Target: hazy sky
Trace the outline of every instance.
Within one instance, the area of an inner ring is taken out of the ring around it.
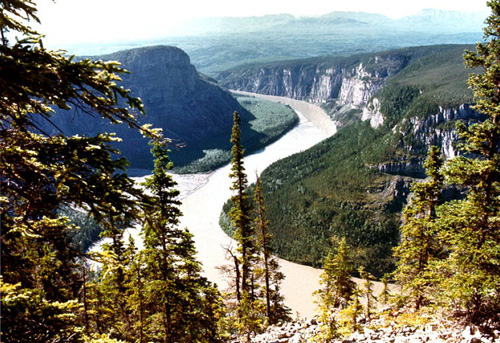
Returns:
[[[149,38],[167,35],[171,27],[178,25],[188,18],[222,16],[258,16],[268,14],[288,13],[298,16],[311,16],[324,14],[334,11],[359,11],[383,14],[390,17],[395,18],[416,13],[426,8],[466,11],[487,11],[486,0],[420,0],[416,1],[394,0],[254,0],[247,1],[223,0],[56,0],[56,4],[51,0],[36,0],[42,25],[39,31],[47,36],[47,41],[64,43],[87,42]]]

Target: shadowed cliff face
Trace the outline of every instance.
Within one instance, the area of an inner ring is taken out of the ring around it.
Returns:
[[[252,115],[242,107],[230,94],[199,75],[186,53],[178,48],[165,46],[155,46],[128,50],[97,57],[96,59],[119,61],[131,74],[122,75],[124,89],[131,89],[131,94],[142,99],[147,114],[139,117],[140,124],[151,123],[155,127],[163,128],[164,136],[173,139],[172,152],[177,165],[182,165],[202,156],[202,149],[219,148],[228,146],[231,132],[233,111],[239,111],[245,123],[252,119]],[[131,162],[133,167],[142,168],[149,168],[152,162],[147,141],[137,133],[121,125],[110,125],[96,118],[89,120],[88,116],[81,116],[76,112],[58,112],[53,121],[67,134],[82,134],[91,135],[101,132],[114,132],[124,140],[117,146]],[[49,128],[50,133],[56,133],[55,128]]]

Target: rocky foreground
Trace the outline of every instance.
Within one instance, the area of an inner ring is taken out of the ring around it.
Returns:
[[[396,343],[411,342],[440,342],[491,343],[500,342],[500,331],[496,330],[488,334],[482,333],[476,328],[469,326],[464,327],[449,322],[445,320],[441,321],[432,321],[426,324],[414,325],[396,325],[388,322],[384,319],[377,319],[364,324],[360,330],[346,337],[333,341],[345,343],[364,342]],[[251,343],[306,343],[321,342],[316,338],[319,332],[320,327],[316,319],[308,321],[294,321],[275,326],[271,326],[263,333],[252,337]],[[233,339],[231,343],[241,343],[246,342],[242,339]]]

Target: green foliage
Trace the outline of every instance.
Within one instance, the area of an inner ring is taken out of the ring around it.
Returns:
[[[368,272],[379,277],[393,269],[392,248],[397,244],[400,213],[405,202],[410,183],[413,179],[380,173],[377,167],[386,165],[419,166],[425,158],[429,143],[421,136],[435,134],[431,122],[428,132],[416,135],[412,119],[423,120],[426,116],[439,114],[439,106],[446,108],[459,106],[472,100],[472,95],[465,82],[467,72],[463,65],[461,56],[465,46],[430,46],[404,49],[377,54],[381,60],[388,59],[384,68],[401,71],[388,79],[382,91],[374,96],[381,102],[381,111],[386,119],[384,127],[373,129],[366,123],[360,123],[354,120],[329,139],[306,151],[274,163],[262,175],[264,193],[268,199],[267,212],[273,237],[272,248],[279,256],[296,262],[319,266],[331,247],[330,237],[346,238],[348,243],[356,252],[355,267],[364,266]],[[261,68],[308,68],[312,66],[319,68],[335,65],[354,65],[360,61],[367,70],[380,67],[375,62],[375,56],[367,54],[334,59],[325,57],[316,59],[280,62],[251,66],[255,71]],[[401,171],[402,175],[420,178],[424,176],[419,168]],[[436,128],[451,131],[455,123],[447,123]],[[430,144],[439,144],[434,138]],[[223,214],[220,219],[227,224]],[[229,232],[231,226],[223,225]]]
[[[380,281],[382,282],[383,286],[383,287],[378,297],[379,298],[379,302],[383,305],[386,305],[388,302],[389,298],[391,295],[388,285],[389,281],[389,276],[388,274],[384,274]]]
[[[59,210],[61,215],[67,217],[71,223],[75,225],[78,228],[70,233],[72,245],[75,245],[82,254],[86,253],[89,248],[96,242],[98,241],[103,230],[102,226],[97,223],[94,219],[85,212],[76,210],[69,207],[63,207]]]
[[[369,273],[364,270],[364,267],[360,267],[358,270],[361,279],[364,279],[360,289],[360,295],[364,297],[366,302],[365,309],[365,318],[369,321],[371,318],[372,312],[374,304],[377,300],[373,293],[372,285],[372,281],[375,278]]]
[[[257,177],[253,200],[254,200],[255,215],[254,222],[258,247],[260,251],[260,274],[263,274],[264,282],[264,295],[262,296],[265,300],[266,312],[266,324],[273,325],[281,321],[290,321],[290,309],[283,304],[284,299],[280,293],[280,285],[285,276],[279,270],[279,264],[277,258],[273,256],[271,246],[272,236],[269,231],[269,222],[266,215],[265,203],[261,180]]]
[[[425,295],[430,284],[429,273],[429,264],[443,255],[441,243],[436,238],[436,229],[435,225],[436,209],[439,203],[443,184],[443,178],[440,174],[440,169],[443,164],[443,159],[439,156],[440,152],[439,148],[432,146],[425,165],[428,180],[418,183],[414,183],[412,187],[413,196],[410,203],[403,212],[404,223],[401,227],[401,242],[394,251],[394,256],[398,258],[397,267],[394,273],[397,281],[402,287],[402,291],[414,305],[417,311],[426,302]]]
[[[500,1],[495,0],[487,2],[492,10],[485,29],[485,42],[477,44],[476,51],[468,51],[465,56],[467,66],[481,69],[469,77],[469,84],[474,93],[476,102],[475,109],[487,116],[486,121],[468,126],[462,123],[456,127],[463,141],[461,147],[463,155],[448,160],[438,172],[441,162],[435,157],[436,151],[432,149],[427,165],[431,179],[422,185],[415,186],[416,202],[406,211],[411,216],[402,231],[414,241],[404,242],[398,252],[403,263],[399,266],[400,280],[409,282],[416,298],[416,308],[425,296],[442,305],[446,310],[462,316],[470,323],[481,325],[489,329],[500,326],[499,316],[500,312],[500,262],[500,145],[500,90],[498,81],[500,76],[499,60],[500,52],[500,42],[498,29],[500,20]],[[443,181],[464,189],[464,197],[437,206],[437,199]],[[447,253],[437,259],[433,259],[433,245],[443,249]]]
[[[321,289],[317,291],[320,306],[324,306],[328,309],[340,307],[345,308],[355,288],[355,283],[351,280],[352,266],[348,254],[348,247],[345,239],[342,239],[339,244],[335,255],[331,250],[329,253],[323,265],[323,272],[320,278]]]
[[[237,248],[239,264],[235,269],[241,268],[241,277],[237,277],[236,282],[240,285],[237,297],[238,304],[237,311],[237,327],[240,333],[246,336],[247,341],[249,341],[250,333],[258,331],[261,324],[260,319],[256,315],[259,311],[255,308],[258,304],[254,298],[253,293],[253,276],[256,260],[257,262],[257,250],[255,242],[255,232],[254,228],[251,224],[251,210],[247,188],[248,183],[243,160],[244,150],[241,144],[240,118],[236,111],[233,116],[233,127],[231,139],[232,147],[231,153],[232,157],[230,178],[234,179],[230,189],[236,192],[231,198],[234,205],[229,212],[228,215],[235,230],[234,237],[238,244]]]
[[[500,73],[499,61],[500,51],[500,35],[498,31],[500,16],[500,1],[492,0],[487,3],[493,12],[486,21],[485,42],[477,44],[476,51],[468,51],[465,56],[467,66],[480,68],[480,72],[470,75],[469,84],[474,92],[476,102],[475,109],[488,117],[484,122],[466,127],[462,125],[458,127],[460,136],[464,139],[462,150],[467,154],[451,160],[444,167],[445,180],[468,189],[465,199],[443,205],[439,218],[440,236],[451,251],[449,257],[437,266],[448,278],[441,279],[444,290],[443,295],[458,308],[465,310],[467,319],[472,322],[499,326],[500,300],[500,264],[500,181],[500,90],[498,84]]]
[[[186,230],[177,229],[179,210],[173,181],[166,171],[170,166],[165,144],[157,130],[137,126],[133,108],[142,111],[140,100],[132,97],[117,82],[124,71],[114,62],[75,61],[62,53],[45,50],[38,38],[28,37],[10,46],[4,38],[0,47],[0,144],[1,192],[0,196],[2,271],[2,341],[9,342],[117,342],[121,341],[202,342],[220,342],[218,323],[223,312],[219,294],[215,287],[200,275],[201,267],[196,258],[192,235]],[[153,176],[145,182],[152,195],[145,195],[124,172],[127,162],[122,158],[113,157],[119,152],[110,145],[118,140],[112,134],[102,133],[92,137],[49,135],[40,130],[41,123],[49,122],[54,108],[65,109],[72,107],[85,114],[93,114],[113,123],[124,123],[155,140],[153,153],[157,159]],[[109,240],[99,253],[86,255],[70,242],[78,228],[74,225],[82,223],[80,213],[85,213]],[[16,20],[19,16],[36,20],[36,9],[33,2],[2,1],[2,39],[6,28],[28,35],[34,32]],[[145,221],[144,252],[137,253],[133,240],[127,245],[123,242],[124,228]],[[91,270],[88,264],[89,258],[101,264],[99,271]]]
[[[390,178],[380,174],[374,169],[369,167],[373,162],[383,160],[392,153],[382,132],[373,129],[365,123],[359,123],[339,130],[336,135],[306,151],[284,159],[272,165],[262,173],[263,189],[268,200],[267,211],[270,222],[270,230],[274,237],[272,244],[273,249],[279,256],[299,262],[319,266],[331,245],[330,238],[334,236],[340,239],[345,237],[348,244],[356,250],[355,266],[365,265],[370,272],[379,275],[390,268],[391,247],[396,243],[398,220],[397,215],[399,199],[387,197],[381,198],[380,194],[390,183]]]
[[[217,327],[221,312],[220,297],[215,287],[200,275],[202,266],[195,258],[196,252],[191,234],[186,230],[177,229],[180,214],[178,197],[179,193],[174,187],[175,183],[167,171],[173,166],[168,157],[167,141],[154,141],[152,151],[155,161],[153,175],[145,180],[145,186],[153,195],[145,211],[145,225],[143,230],[144,248],[140,253],[140,258],[144,263],[144,272],[140,276],[145,299],[139,298],[139,306],[145,308],[150,314],[147,319],[148,323],[143,329],[148,340],[159,340],[165,342],[190,342],[197,341],[216,342],[220,340]]]
[[[100,134],[94,137],[68,137],[61,135],[49,136],[38,130],[40,123],[49,121],[54,107],[65,109],[73,107],[85,113],[93,112],[113,123],[123,122],[138,130],[132,108],[142,111],[140,100],[132,98],[126,90],[116,84],[123,70],[115,63],[94,62],[87,60],[76,62],[59,52],[45,50],[38,38],[29,35],[35,32],[14,18],[36,19],[36,9],[31,2],[2,1],[3,15],[2,37],[7,28],[19,30],[21,35],[28,35],[11,45],[4,39],[0,48],[0,110],[1,116],[0,139],[2,177],[1,181],[2,263],[2,276],[6,284],[20,284],[20,291],[34,301],[25,305],[41,309],[46,307],[55,311],[58,302],[62,304],[76,303],[82,283],[78,265],[79,252],[69,240],[77,229],[58,210],[65,207],[84,209],[100,224],[108,225],[111,217],[118,222],[126,222],[137,217],[138,207],[133,197],[140,197],[140,193],[133,186],[133,182],[123,171],[127,161],[111,158],[117,151],[109,145],[117,139],[110,134]],[[74,313],[76,321],[54,320],[51,331],[54,335],[72,330],[76,325],[80,325],[76,307],[64,309],[67,319]],[[43,325],[44,318],[37,315],[31,318],[19,316],[8,329],[22,333],[21,327]],[[144,133],[154,136],[154,131],[143,128]],[[71,338],[77,340],[80,336],[76,330]]]
[[[44,296],[43,291],[22,288],[20,283],[16,284],[7,283],[0,281],[1,300],[2,312],[2,329],[1,338],[2,342],[11,343],[19,343],[28,341],[33,342],[54,342],[58,341],[75,342],[80,342],[80,337],[82,329],[78,324],[78,316],[80,309],[80,304],[75,300],[69,300],[65,302],[53,301],[49,300]]]
[[[339,328],[338,333],[343,336],[347,336],[355,332],[360,330],[361,326],[358,318],[362,315],[363,307],[359,300],[359,290],[356,289],[353,293],[350,299],[347,307],[339,312],[338,317]]]
[[[388,127],[393,127],[396,122],[402,117],[415,97],[419,95],[419,90],[416,86],[388,87],[384,87],[384,88],[380,95],[383,99],[381,103],[380,111],[385,114],[385,120],[384,124]]]
[[[280,285],[285,276],[279,270],[278,260],[272,255],[271,244],[272,236],[269,232],[269,223],[266,217],[266,210],[262,186],[259,178],[253,194],[253,205],[250,198],[251,189],[248,188],[246,175],[243,163],[243,150],[240,139],[240,118],[235,111],[233,119],[234,123],[231,141],[233,145],[230,177],[234,179],[231,188],[235,193],[226,206],[227,212],[223,217],[227,222],[227,227],[232,229],[232,235],[237,243],[236,254],[230,248],[226,249],[231,261],[231,265],[224,268],[224,272],[232,274],[230,283],[234,288],[236,304],[234,326],[245,340],[249,342],[251,333],[259,332],[266,326],[290,319],[290,310],[283,303],[284,299],[280,293]]]
[[[277,140],[294,127],[298,121],[298,117],[292,109],[284,105],[277,103],[252,97],[234,95],[243,108],[252,114],[254,118],[247,122],[243,122],[241,126],[242,135],[241,136],[242,144],[246,147],[246,151],[251,153],[263,148],[268,145]],[[203,150],[204,156],[190,163],[186,166],[176,168],[176,172],[183,173],[206,172],[222,166],[231,160],[230,148],[228,147]],[[220,146],[225,146],[225,143]]]
[[[335,309],[345,309],[348,305],[349,300],[354,293],[356,288],[355,283],[351,280],[352,266],[348,254],[348,247],[344,238],[339,243],[336,252],[330,251],[323,265],[323,272],[320,277],[320,282],[321,288],[316,292],[319,314],[320,328],[318,336],[314,339],[323,342],[329,342],[339,336],[339,327],[337,322],[338,318]]]
[[[298,118],[295,112],[288,106],[278,103],[253,97],[243,96],[236,95],[236,98],[241,105],[255,116],[255,118],[249,122],[251,129],[264,135],[259,141],[260,145],[266,145],[276,140],[298,123]],[[255,143],[253,138],[248,136],[243,138],[243,144],[248,145],[253,152]]]

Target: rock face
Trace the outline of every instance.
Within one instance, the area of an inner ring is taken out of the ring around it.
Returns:
[[[485,116],[480,114],[472,109],[469,105],[464,104],[456,108],[440,108],[438,113],[423,118],[413,117],[404,120],[392,130],[402,137],[411,137],[411,139],[402,139],[399,144],[399,148],[415,156],[424,156],[432,145],[440,147],[445,160],[459,155],[456,145],[458,138],[454,124],[458,120],[462,121],[467,125],[486,119]],[[423,167],[424,157],[400,162],[394,161],[381,164],[378,165],[378,170],[385,173],[396,175],[403,175],[421,178],[425,177],[425,171]],[[371,121],[373,127],[373,117]]]
[[[98,57],[98,59],[119,61],[132,74],[122,75],[124,88],[131,89],[131,95],[142,98],[147,115],[139,117],[140,123],[151,123],[155,127],[162,128],[165,136],[171,138],[175,144],[187,146],[175,159],[177,165],[187,155],[192,156],[201,153],[202,148],[219,147],[222,136],[226,138],[224,142],[229,140],[232,124],[232,113],[237,110],[246,122],[251,116],[230,94],[219,87],[213,82],[199,75],[186,53],[178,48],[166,46],[154,46],[123,51]],[[112,126],[97,119],[89,120],[87,116],[80,116],[76,113],[59,113],[53,121],[67,134],[94,134],[98,132],[116,132],[119,137],[127,137],[119,146],[122,152],[132,163],[134,167],[149,167],[151,160],[147,141],[138,134],[124,127]]]
[[[365,121],[369,120],[372,127],[376,128],[384,124],[384,117],[382,113],[380,111],[380,102],[377,98],[373,98],[371,102],[366,105],[363,109],[362,117],[361,120]]]
[[[218,75],[219,82],[226,88],[246,91],[270,95],[282,96],[319,103],[332,101],[336,101],[340,105],[351,105],[357,108],[362,108],[374,94],[382,88],[386,79],[394,75],[404,68],[413,55],[413,50],[399,50],[371,55],[359,55],[346,58],[314,59],[277,63],[272,65],[256,66],[250,66],[244,69],[235,69],[223,72]]]
[[[453,126],[446,126],[446,123],[451,123],[460,120],[468,124],[486,119],[486,117],[476,112],[467,104],[463,104],[457,108],[444,108],[440,107],[438,113],[423,118],[413,117],[401,124],[398,129],[403,135],[412,133],[415,139],[415,141],[420,143],[404,147],[409,151],[417,149],[421,146],[428,147],[435,145],[441,147],[445,158],[451,158],[457,156],[457,151],[453,143],[457,141],[458,137]]]

